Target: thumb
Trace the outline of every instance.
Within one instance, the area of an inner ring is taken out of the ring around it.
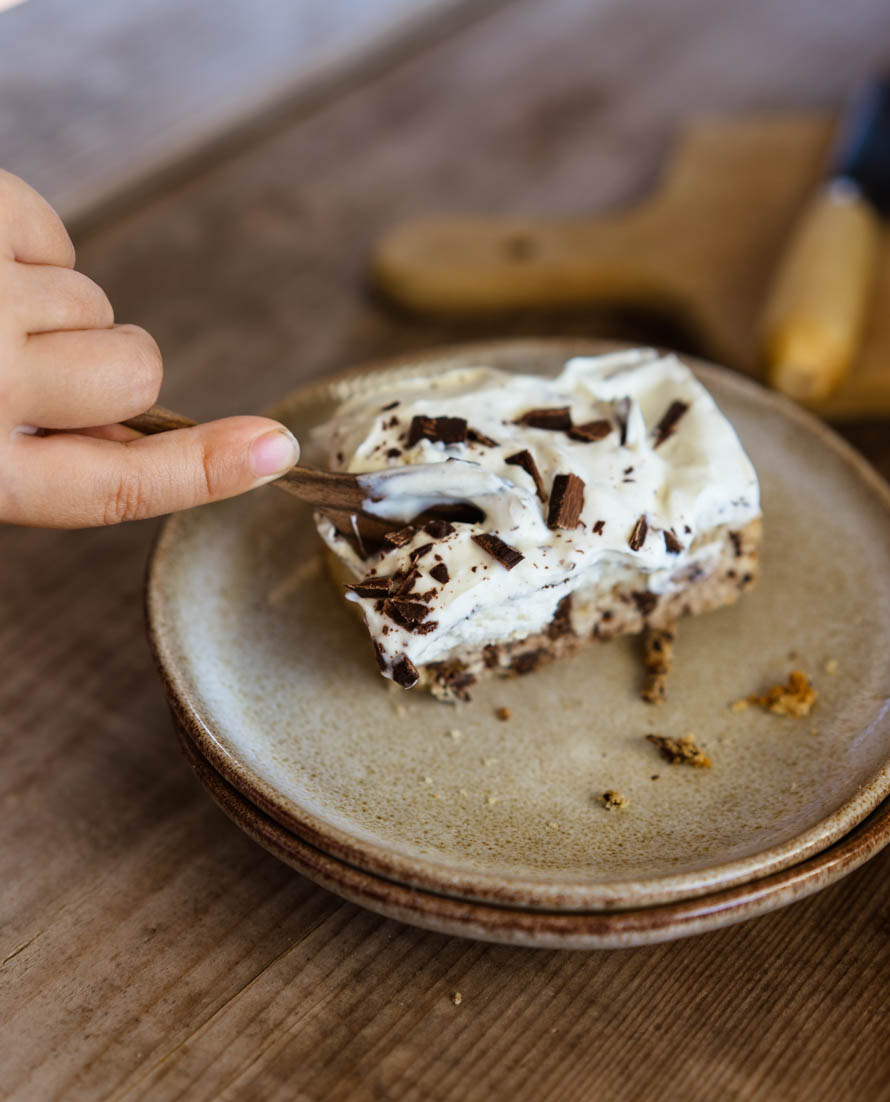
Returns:
[[[244,416],[230,418],[125,442],[64,433],[42,436],[19,435],[10,442],[16,454],[12,460],[11,515],[5,518],[15,523],[68,528],[112,524],[186,509],[239,494],[277,478],[298,461],[300,450],[296,439],[282,424],[265,418]]]

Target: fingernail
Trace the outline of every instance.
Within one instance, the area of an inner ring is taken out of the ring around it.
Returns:
[[[282,474],[297,463],[300,455],[299,444],[291,433],[285,430],[275,430],[258,437],[252,444],[250,450],[252,468],[257,477],[266,478]]]

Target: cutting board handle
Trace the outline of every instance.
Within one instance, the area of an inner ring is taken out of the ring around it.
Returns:
[[[382,239],[372,257],[373,280],[392,298],[423,313],[450,316],[467,316],[529,308],[579,307],[597,303],[663,309],[672,292],[665,258],[675,256],[682,227],[661,217],[655,204],[648,204],[620,215],[576,221],[538,221],[530,219],[461,216],[428,218],[399,226]]]

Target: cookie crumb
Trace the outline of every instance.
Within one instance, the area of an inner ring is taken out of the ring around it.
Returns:
[[[461,740],[463,733],[460,729],[455,728],[448,730],[448,735],[455,741]]]
[[[667,698],[667,679],[673,664],[673,645],[675,637],[673,626],[665,628],[646,627],[643,640],[646,680],[641,695],[643,700],[651,704],[660,704]]]
[[[487,802],[489,806],[494,806],[500,801],[500,797],[493,795],[489,795],[487,798]]]
[[[686,764],[700,768],[710,768],[713,764],[712,759],[699,748],[692,733],[688,733],[678,739],[649,733],[644,737],[658,748],[664,758],[671,764]]]
[[[749,706],[749,702],[747,698],[741,698],[731,702],[730,707],[733,712],[740,712],[747,709]]]
[[[495,709],[494,713],[497,719],[502,721],[506,721],[510,719],[512,714],[509,708],[503,706]]]
[[[603,805],[606,810],[611,810],[623,808],[627,806],[627,800],[623,795],[616,791],[612,790],[608,790],[602,794],[601,799]]]
[[[559,829],[559,824],[555,821],[548,821],[547,827],[551,829]]]
[[[836,658],[829,658],[824,665],[824,670],[826,674],[833,676],[837,674],[839,670],[839,664]]]
[[[817,694],[806,674],[799,670],[794,670],[790,673],[787,683],[774,685],[763,695],[755,694],[747,698],[749,703],[757,705],[773,714],[798,718],[808,716],[817,698]]]
[[[432,785],[433,781],[431,777],[429,776],[424,776],[423,781],[424,785]]]
[[[462,1002],[462,993],[458,990],[452,993],[451,997],[451,1001],[455,1006],[459,1006]]]
[[[403,718],[407,715],[407,710],[404,704],[399,703],[395,705],[395,713],[398,718]]]

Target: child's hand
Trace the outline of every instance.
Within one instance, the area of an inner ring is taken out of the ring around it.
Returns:
[[[54,210],[19,178],[0,170],[0,521],[50,527],[81,527],[114,523],[178,510],[238,494],[281,474],[298,460],[299,448],[292,435],[276,422],[257,417],[235,417],[152,437],[142,437],[118,424],[155,404],[161,385],[163,361],[154,340],[140,327],[114,324],[112,307],[100,287],[73,269],[75,258],[72,243]]]

